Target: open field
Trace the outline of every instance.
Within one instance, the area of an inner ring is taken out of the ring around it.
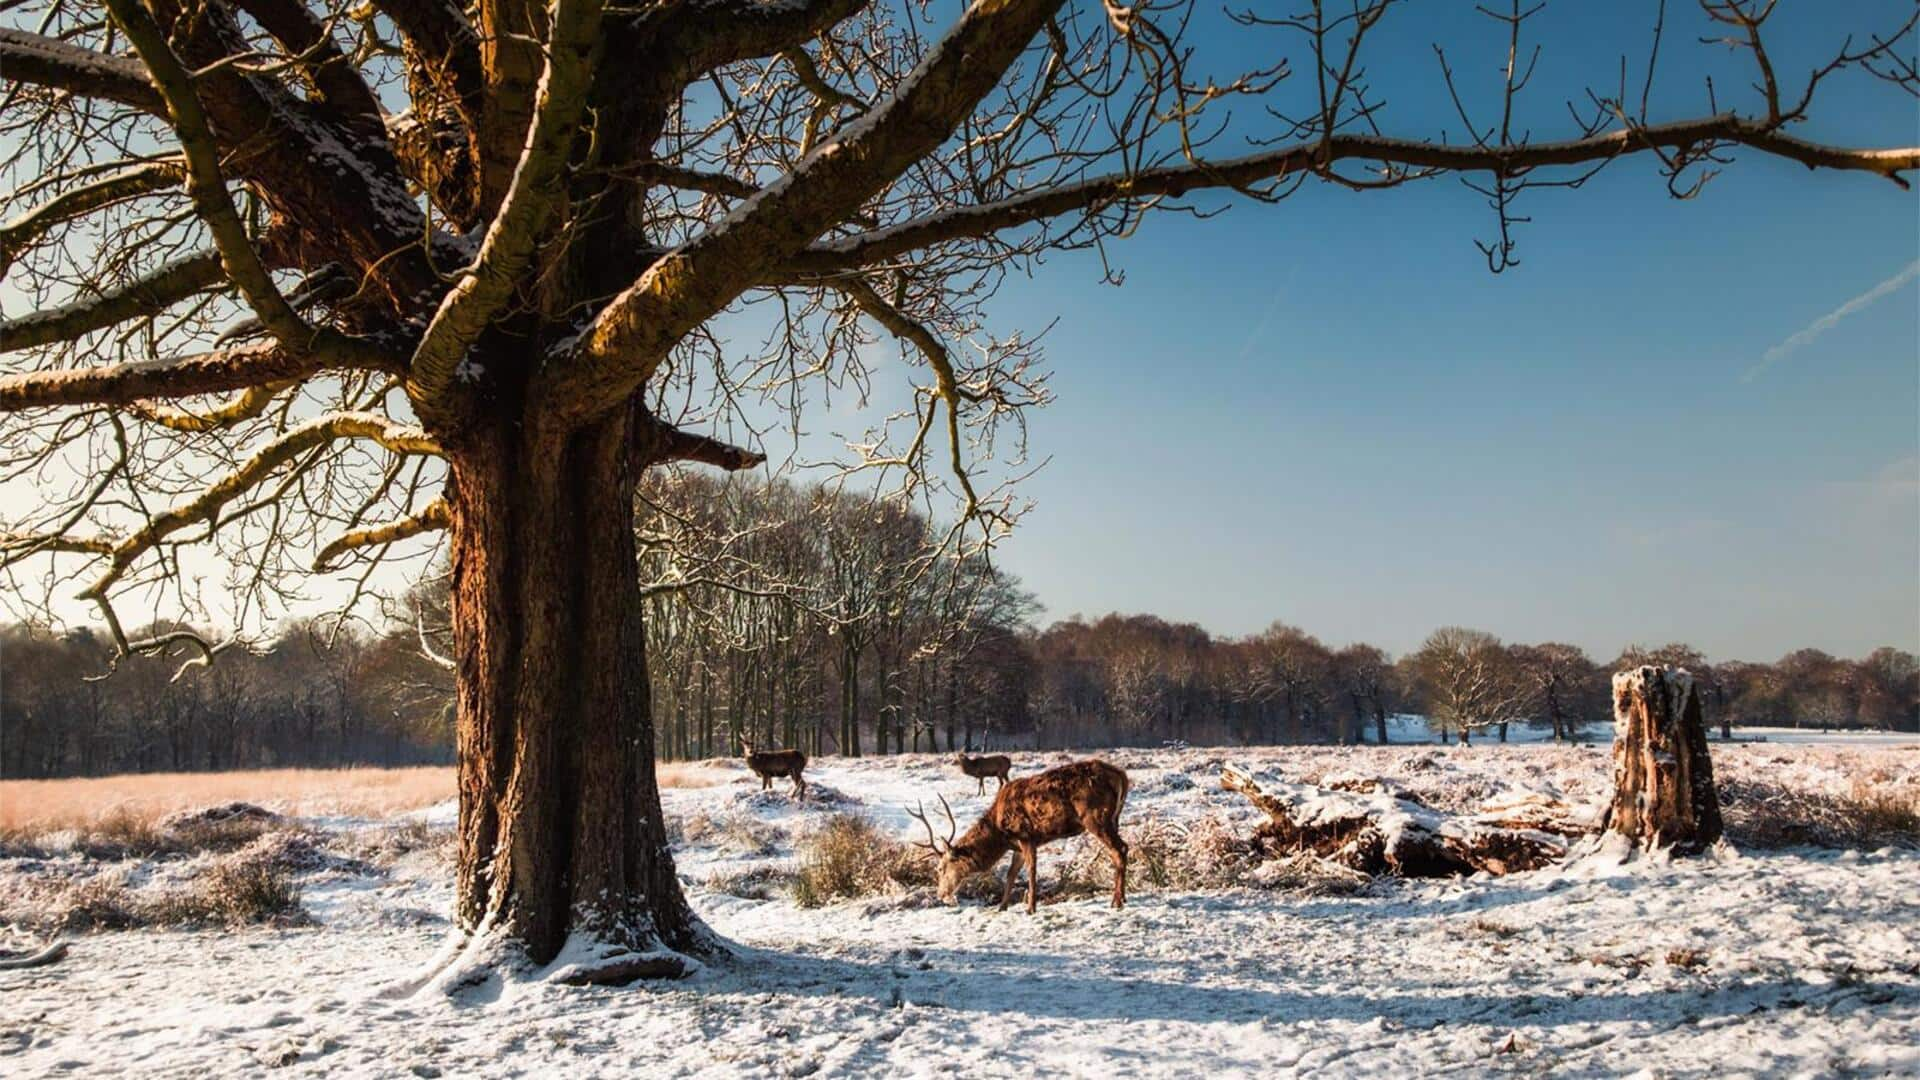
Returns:
[[[1122,827],[1137,849],[1129,908],[1108,911],[1098,864],[1077,840],[1044,849],[1041,880],[1053,894],[1034,917],[980,905],[940,906],[915,882],[867,884],[856,897],[798,896],[832,820],[854,814],[874,824],[873,860],[914,834],[905,810],[939,792],[965,821],[986,802],[945,760],[930,756],[821,762],[808,772],[817,797],[799,805],[726,762],[687,767],[664,792],[680,873],[699,912],[733,950],[685,981],[616,989],[559,989],[532,973],[389,997],[447,941],[449,804],[393,795],[393,814],[348,813],[347,792],[302,791],[321,815],[283,823],[310,843],[289,866],[301,914],[235,929],[143,929],[78,936],[68,961],[35,971],[0,973],[0,1072],[21,1075],[251,1075],[272,1064],[292,1075],[1076,1075],[1431,1074],[1448,1071],[1565,1075],[1911,1074],[1920,1063],[1920,856],[1912,813],[1920,797],[1920,747],[1747,744],[1714,747],[1734,841],[1696,861],[1634,860],[1592,849],[1564,866],[1501,878],[1355,882],[1322,875],[1244,873],[1202,852],[1208,836],[1244,835],[1257,815],[1216,783],[1224,762],[1310,782],[1346,775],[1388,777],[1438,808],[1466,808],[1519,788],[1593,801],[1608,789],[1606,749],[1545,746],[1201,749],[1111,752],[1134,780]],[[132,895],[163,892],[253,848],[110,862],[66,851],[0,856],[0,917],[23,923],[28,892],[54,904],[47,882],[109,878]],[[1019,758],[1016,773],[1066,758],[1037,753]]]
[[[93,778],[0,782],[0,830],[37,832],[84,827],[104,819],[126,817],[150,821],[181,810],[234,801],[253,803],[280,813],[301,816],[385,817],[442,803],[455,796],[455,771],[450,765],[389,768],[273,769],[214,772],[130,774]],[[709,786],[731,779],[727,771],[694,763],[664,763],[659,768],[659,780],[664,787]]]

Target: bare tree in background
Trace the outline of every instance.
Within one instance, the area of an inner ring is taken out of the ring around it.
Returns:
[[[1646,157],[1682,196],[1740,149],[1901,182],[1920,149],[1831,147],[1798,135],[1823,85],[1852,78],[1913,91],[1911,8],[1852,36],[1808,75],[1789,82],[1764,45],[1771,4],[1703,0],[1696,21],[1751,60],[1752,90],[1689,81],[1698,115],[1653,115],[1654,53],[1671,68],[1664,4],[1646,10],[1653,48],[1631,81],[1624,63],[1545,140],[1521,123],[1542,16],[1517,4],[1486,23],[1508,61],[1491,81],[1451,68],[1368,73],[1369,36],[1410,13],[1393,0],[1235,13],[1234,52],[1265,50],[1253,69],[1211,70],[1185,28],[1215,13],[1169,0],[1073,7],[1054,0],[978,0],[942,26],[930,8],[843,0],[665,0],[621,8],[593,1],[104,0],[10,0],[0,11],[0,128],[11,191],[0,251],[35,310],[0,326],[6,476],[37,479],[45,505],[7,521],[6,564],[44,555],[42,585],[92,602],[120,653],[221,646],[181,630],[150,638],[127,632],[118,605],[194,601],[179,572],[184,547],[209,542],[238,556],[230,588],[253,613],[284,600],[309,564],[366,582],[379,559],[426,551],[409,539],[444,530],[449,548],[461,801],[456,921],[543,964],[575,933],[604,943],[573,978],[616,979],[683,970],[676,953],[704,946],[667,857],[656,788],[631,506],[641,470],[676,458],[741,469],[761,456],[688,429],[749,420],[741,397],[798,409],[809,379],[862,388],[861,348],[886,333],[924,365],[898,433],[861,441],[855,467],[923,491],[944,476],[975,540],[1004,528],[1017,507],[977,464],[1020,433],[1021,409],[1043,399],[1032,338],[988,334],[979,314],[1003,276],[1051,249],[1098,246],[1206,189],[1268,203],[1311,181],[1376,192],[1448,172],[1466,177],[1494,209],[1488,266],[1511,265],[1516,202],[1540,186],[1575,185],[1616,158]],[[1393,96],[1452,93],[1462,119],[1451,132],[1394,130]],[[779,326],[758,356],[726,352],[716,318],[761,311]]]
[[[1498,727],[1501,741],[1506,741],[1506,724],[1523,716],[1526,690],[1518,661],[1497,636],[1481,631],[1455,626],[1436,629],[1408,659],[1422,686],[1429,714],[1443,732],[1455,732],[1463,744],[1469,743],[1474,729]]]
[[[1577,736],[1579,723],[1586,712],[1585,703],[1605,691],[1598,669],[1579,646],[1561,643],[1544,644],[1512,647],[1513,657],[1531,690],[1533,711],[1544,713],[1551,724],[1554,742]]]
[[[1363,741],[1367,721],[1371,718],[1379,746],[1389,743],[1387,719],[1396,697],[1393,663],[1384,651],[1370,644],[1355,643],[1332,654],[1333,671],[1341,692],[1347,696],[1352,712],[1352,725],[1341,724],[1335,741],[1343,743]]]

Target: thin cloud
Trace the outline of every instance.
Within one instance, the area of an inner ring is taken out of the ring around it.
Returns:
[[[1900,289],[1920,275],[1920,259],[1916,259],[1896,274],[1843,304],[1767,350],[1759,363],[1743,374],[1741,381],[1748,384],[1795,351],[1808,344],[1843,320]]]

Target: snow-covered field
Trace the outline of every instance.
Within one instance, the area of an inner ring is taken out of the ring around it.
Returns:
[[[941,758],[817,762],[808,777],[825,798],[801,807],[723,763],[710,786],[666,790],[666,810],[686,832],[678,863],[696,908],[735,950],[682,982],[574,990],[532,981],[493,982],[460,995],[385,996],[446,942],[447,873],[434,850],[305,873],[302,899],[316,926],[227,932],[143,930],[82,936],[62,964],[0,975],[0,1075],[145,1074],[391,1076],[951,1075],[1188,1076],[1199,1074],[1914,1075],[1920,1069],[1920,855],[1909,847],[1760,849],[1726,845],[1704,859],[1669,862],[1590,853],[1563,867],[1495,879],[1376,882],[1357,894],[1238,887],[1201,892],[1157,891],[1137,877],[1124,912],[1091,898],[1044,904],[1038,915],[930,904],[923,894],[884,895],[807,910],[775,889],[766,900],[733,895],[744,872],[789,869],[799,840],[835,812],[863,813],[903,839],[911,835],[905,809],[943,792],[964,821],[986,802]],[[1516,788],[1596,801],[1607,789],[1605,748],[1478,746],[1115,751],[1135,782],[1122,831],[1225,823],[1244,833],[1257,815],[1216,783],[1225,762],[1311,781],[1345,774],[1392,777],[1436,806],[1462,809]],[[1714,744],[1715,766],[1731,791],[1842,795],[1863,789],[1920,793],[1920,747]],[[374,849],[394,822],[333,818],[319,824],[343,848]],[[0,860],[0,896],[65,857]],[[1043,882],[1076,856],[1062,843],[1042,850]],[[1067,758],[1037,753],[1017,760],[1017,774]],[[1730,824],[1760,810],[1729,806]],[[420,816],[445,822],[449,806]]]

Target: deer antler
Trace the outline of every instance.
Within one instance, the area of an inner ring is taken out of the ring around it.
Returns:
[[[918,803],[915,811],[909,811],[909,816],[918,821],[926,829],[928,840],[924,842],[918,841],[913,841],[914,845],[923,848],[936,855],[943,855],[946,849],[937,838],[931,825],[924,812],[924,802]],[[951,832],[946,846],[951,847]],[[949,819],[951,814],[949,810]]]
[[[947,848],[951,848],[958,830],[956,820],[949,804],[942,794],[937,794],[949,825],[949,832],[946,841]]]

